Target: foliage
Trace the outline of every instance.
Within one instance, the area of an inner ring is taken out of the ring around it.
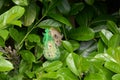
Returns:
[[[119,24],[120,15],[119,11],[114,12],[110,13],[107,9],[111,8],[107,6],[107,0],[50,0],[0,0],[0,80],[120,80],[120,33]],[[54,28],[61,32],[63,38],[61,42],[61,45],[57,47],[60,52],[60,56],[56,55],[57,59],[52,60],[51,58],[49,61],[49,56],[45,57],[43,56],[44,50],[46,50],[49,48],[44,48],[44,43],[43,39],[46,29],[51,29],[49,28]]]

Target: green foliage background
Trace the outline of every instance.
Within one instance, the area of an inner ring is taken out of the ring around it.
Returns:
[[[120,80],[120,31],[119,27],[120,19],[120,14],[119,9],[115,11],[108,11],[111,7],[108,5],[109,1],[107,0],[0,0],[0,80]],[[56,60],[50,61],[44,58],[43,53],[44,46],[43,45],[43,38],[44,30],[52,27],[56,28],[61,32],[63,36],[62,42],[60,48],[59,46],[60,52],[60,58]]]

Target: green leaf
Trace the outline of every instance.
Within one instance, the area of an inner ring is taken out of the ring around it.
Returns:
[[[0,31],[0,35],[5,41],[8,37],[8,33],[9,34],[8,30],[3,29],[1,30]]]
[[[110,47],[114,48],[118,47],[120,42],[120,38],[119,34],[116,34],[112,36],[108,43],[108,47]],[[113,43],[114,43],[114,44],[113,45]]]
[[[48,62],[43,63],[43,67],[45,71],[50,72],[55,71],[61,68],[63,64],[61,61],[56,61],[50,62],[46,61]]]
[[[34,34],[29,34],[27,38],[30,42],[33,42],[40,43],[40,37],[38,35]]]
[[[59,68],[61,69],[57,71],[58,75],[58,76],[60,79],[61,80],[80,80],[76,77],[78,76],[76,76],[67,68]]]
[[[19,38],[20,40],[19,35],[19,34],[18,30],[14,28],[11,28],[9,29],[10,35],[16,42],[20,42]]]
[[[0,72],[9,71],[13,69],[13,67],[12,63],[7,60],[4,59],[0,57]]]
[[[41,77],[44,78],[53,79],[57,79],[58,77],[58,76],[57,72],[49,72],[47,73],[42,73]]]
[[[116,74],[112,76],[112,80],[120,80],[120,74]]]
[[[8,80],[23,80],[23,78],[24,76],[20,74],[19,74],[17,75],[16,75],[13,77]]]
[[[87,60],[88,59],[81,56],[77,58],[78,57],[74,56],[75,63],[77,67],[80,74],[81,76],[82,74],[83,73],[88,72],[90,65],[89,61]]]
[[[86,41],[90,40],[94,38],[94,32],[91,28],[87,27],[81,27],[73,29],[69,32],[70,38],[81,41]]]
[[[98,47],[98,51],[99,53],[103,53],[105,48],[105,46],[102,41],[101,38],[98,42],[97,47]]]
[[[105,66],[104,64],[105,67],[113,72],[118,73],[120,73],[120,64],[116,63],[112,61],[109,61],[105,62]]]
[[[108,29],[107,28],[106,24],[100,24],[102,25],[98,25],[92,29],[96,32],[94,33],[97,33],[104,29]]]
[[[95,0],[85,0],[86,3],[90,5],[93,5],[94,1]]]
[[[78,59],[79,56],[74,53],[70,53],[67,57],[66,59],[66,63],[68,67],[75,75],[79,76],[79,72],[78,71],[74,60],[77,59]]]
[[[115,20],[113,21],[117,20],[113,17],[115,16],[107,15],[102,15],[104,14],[100,15],[94,19],[92,20],[91,24],[95,24],[100,25],[98,24],[102,25],[106,25],[106,22],[109,20]]]
[[[38,28],[39,27],[44,29],[54,27],[58,27],[62,26],[61,23],[58,22],[52,19],[47,19],[42,21],[38,24]]]
[[[84,10],[82,10],[78,15],[77,14],[75,18],[77,22],[80,26],[81,27],[85,26],[89,26],[91,23],[89,22],[93,20],[92,19],[94,16],[94,9],[93,8],[89,6],[90,7],[85,7]]]
[[[36,46],[35,49],[35,51],[36,55],[35,55],[37,60],[41,58],[43,54],[43,50],[40,46]],[[42,45],[41,44],[41,46],[42,46]]]
[[[36,6],[34,2],[33,3],[26,7],[26,9],[25,13],[23,17],[23,25],[26,26],[30,26],[34,21],[36,17]]]
[[[73,40],[69,40],[69,42],[70,42],[72,46],[74,51],[78,49],[80,47],[80,43],[77,41]]]
[[[4,47],[5,46],[5,42],[3,38],[1,36],[0,39],[0,46]]]
[[[107,21],[107,27],[114,33],[120,33],[118,28],[116,24],[112,21]]]
[[[19,66],[19,72],[20,74],[24,74],[32,68],[32,63],[29,63],[22,59]]]
[[[115,62],[120,63],[120,47],[114,48],[110,47],[112,48],[110,48],[107,50],[107,54],[111,56],[115,61]]]
[[[84,80],[106,80],[103,74],[101,73],[91,73],[85,77]]]
[[[66,66],[66,61],[65,61],[67,56],[69,55],[69,52],[63,48],[64,49],[60,49],[61,54],[60,59],[63,63],[63,66]]]
[[[76,15],[77,14],[81,11],[82,11],[84,7],[85,7],[83,2],[79,2],[81,3],[74,3],[71,8],[70,14],[72,15]],[[79,8],[78,9],[78,7],[79,7]]]
[[[56,14],[53,13],[49,14],[50,17],[66,25],[70,27],[72,27],[72,26],[68,19],[59,14]]]
[[[69,52],[73,52],[73,48],[72,44],[68,41],[62,41],[62,43],[65,49]]]
[[[12,0],[15,4],[23,6],[27,6],[28,4],[28,0]]]
[[[25,72],[26,74],[29,78],[33,78],[34,76],[34,72],[28,71]]]
[[[24,60],[29,63],[34,62],[35,62],[35,57],[32,52],[31,52],[27,50],[24,50],[20,51],[20,53],[23,59]]]
[[[57,6],[58,10],[63,14],[68,14],[70,11],[70,5],[68,1],[69,0],[61,0]]]
[[[101,61],[110,61],[117,62],[113,59],[114,58],[109,55],[110,54],[105,53],[103,54],[98,54],[93,58],[98,59]]]
[[[3,80],[9,80],[9,76],[8,75],[4,73],[0,73],[0,77],[1,75],[0,79]]]
[[[0,10],[4,4],[4,0],[0,0]]]
[[[108,45],[109,40],[110,40],[113,35],[110,31],[103,29],[102,31],[101,29],[100,36],[101,38],[106,45]]]
[[[14,21],[9,24],[13,25],[11,24],[21,27],[22,26],[22,22],[19,20],[15,21]]]
[[[0,15],[0,29],[6,28],[7,26],[5,25],[10,24],[12,23],[12,25],[13,23],[12,22],[16,21],[23,15],[25,10],[24,9],[24,8],[19,6],[15,6],[13,7],[4,13]]]
[[[1,57],[3,53],[0,51],[0,55]],[[0,46],[0,48],[1,48],[1,47]]]
[[[18,32],[18,30],[14,28],[10,28],[9,30],[10,34],[11,37],[18,43],[22,40],[24,36],[24,32]]]

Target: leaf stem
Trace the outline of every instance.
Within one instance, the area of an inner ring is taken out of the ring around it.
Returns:
[[[24,42],[27,37],[31,32],[35,27],[36,29],[36,27],[40,22],[46,15],[47,14],[44,15],[39,19],[35,25],[33,25],[33,26],[27,33],[21,41],[17,46],[17,50],[18,52],[21,48],[22,43]]]

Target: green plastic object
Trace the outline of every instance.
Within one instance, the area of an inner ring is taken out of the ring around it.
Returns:
[[[59,58],[60,56],[60,52],[58,46],[56,45],[54,40],[51,34],[50,35],[50,30],[49,29],[45,29],[44,38],[43,37],[44,48],[43,52],[44,56],[47,60],[55,60]]]

